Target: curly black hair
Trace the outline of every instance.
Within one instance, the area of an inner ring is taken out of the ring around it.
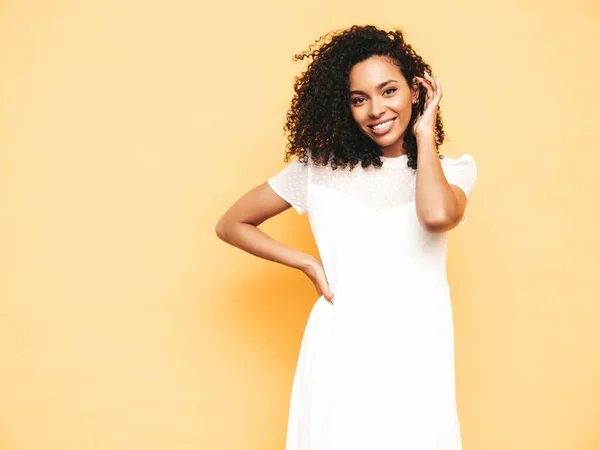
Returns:
[[[314,163],[325,166],[331,163],[332,168],[345,167],[349,164],[352,170],[359,162],[364,168],[371,165],[382,167],[381,152],[375,143],[361,132],[352,117],[350,109],[349,72],[355,64],[375,55],[388,57],[397,65],[410,87],[414,76],[423,77],[425,70],[433,75],[430,67],[413,49],[406,41],[402,30],[385,31],[371,25],[361,26],[356,25],[347,29],[331,32],[319,38],[305,51],[294,56],[293,61],[312,59],[304,73],[295,78],[294,87],[295,93],[286,116],[284,131],[288,133],[285,161],[289,162],[291,156],[296,154],[305,165],[310,158]],[[417,145],[412,126],[417,115],[423,112],[426,95],[426,89],[419,85],[419,103],[413,108],[410,121],[404,136],[403,146],[408,157],[407,166],[417,169]],[[438,108],[435,129],[436,149],[444,142],[444,134],[441,112]]]

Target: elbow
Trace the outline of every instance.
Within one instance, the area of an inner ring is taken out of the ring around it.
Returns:
[[[423,228],[429,232],[436,233],[440,233],[451,230],[458,225],[463,217],[464,209],[459,207],[456,202],[435,208],[422,208],[418,210],[419,220]]]
[[[227,242],[228,228],[225,222],[221,218],[217,223],[215,227],[215,232],[218,238],[222,240],[223,241]]]
[[[420,220],[423,227],[426,231],[434,233],[441,233],[447,231],[455,226],[455,220],[451,216],[444,214],[434,215],[428,217],[424,217]]]

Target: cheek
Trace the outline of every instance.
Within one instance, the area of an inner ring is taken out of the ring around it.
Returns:
[[[396,97],[390,105],[390,108],[402,113],[404,115],[408,114],[410,116],[412,104],[410,98]]]
[[[401,103],[390,107],[396,114],[399,118],[401,124],[405,125],[410,122],[412,111],[412,106],[410,102],[407,104]]]

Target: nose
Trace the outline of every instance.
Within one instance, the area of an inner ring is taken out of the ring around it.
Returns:
[[[370,103],[369,114],[370,117],[375,118],[380,117],[383,113],[385,109],[383,103],[376,99],[372,99]]]

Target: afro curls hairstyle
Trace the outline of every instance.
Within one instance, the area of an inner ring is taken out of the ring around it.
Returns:
[[[433,75],[430,67],[413,49],[406,41],[401,30],[385,31],[371,25],[361,26],[356,25],[349,28],[329,33],[319,38],[304,52],[294,55],[293,61],[311,59],[306,70],[294,80],[295,93],[286,116],[284,131],[288,134],[285,161],[289,162],[291,156],[296,154],[305,165],[310,158],[313,162],[324,166],[331,164],[332,168],[345,167],[349,164],[352,170],[359,163],[365,168],[371,165],[382,167],[381,152],[375,143],[362,133],[354,121],[350,109],[349,72],[355,64],[375,55],[388,57],[397,65],[410,87],[414,76],[423,77],[425,70]],[[412,126],[417,115],[423,112],[426,93],[424,86],[419,86],[419,103],[413,108],[410,121],[404,136],[403,146],[408,157],[407,166],[417,169],[417,145]],[[444,142],[444,134],[441,112],[438,108],[435,127],[435,141],[437,149]]]

